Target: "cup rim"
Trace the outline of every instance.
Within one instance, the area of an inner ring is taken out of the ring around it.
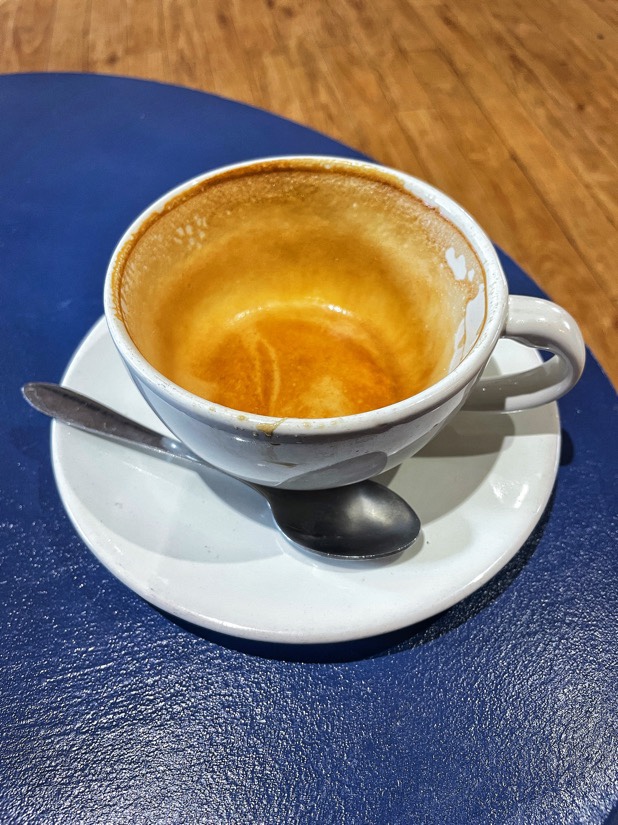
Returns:
[[[269,436],[302,436],[303,440],[317,436],[333,436],[377,430],[414,418],[439,406],[459,393],[480,374],[503,331],[507,311],[508,287],[499,257],[489,237],[466,209],[434,186],[409,174],[374,162],[327,155],[277,155],[239,162],[212,169],[179,184],[159,197],[136,217],[116,244],[107,269],[104,285],[104,313],[112,340],[131,372],[137,375],[156,395],[162,395],[193,418],[208,419],[220,427],[254,435],[257,431]],[[117,312],[113,286],[113,278],[120,253],[145,222],[180,195],[207,180],[238,170],[279,162],[294,162],[319,165],[330,164],[377,171],[383,176],[392,176],[410,192],[429,206],[436,209],[463,234],[479,258],[485,274],[487,308],[484,324],[473,346],[458,365],[445,376],[421,392],[388,406],[355,414],[328,418],[302,418],[266,416],[226,407],[198,396],[176,384],[153,367],[138,350]]]

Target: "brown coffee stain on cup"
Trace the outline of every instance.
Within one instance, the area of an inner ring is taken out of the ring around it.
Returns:
[[[443,257],[447,246],[470,257],[482,278],[482,267],[457,229],[436,212],[426,208],[390,176],[374,172],[351,174],[345,166],[283,161],[217,177],[184,194],[148,224],[122,251],[116,282],[118,310],[135,345],[155,368],[180,386],[208,400],[239,411],[280,418],[333,418],[387,406],[417,393],[445,375],[454,351],[455,333],[469,301],[478,293],[479,283],[455,280]]]
[[[268,438],[272,438],[276,430],[286,419],[286,417],[283,417],[274,422],[264,423],[258,423],[256,426],[256,430],[262,433]],[[295,466],[294,464],[278,462],[274,462],[280,464],[280,466]]]

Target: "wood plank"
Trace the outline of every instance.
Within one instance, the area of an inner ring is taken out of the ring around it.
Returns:
[[[151,53],[156,49],[163,51],[165,47],[165,29],[162,0],[130,0],[127,9],[127,54],[138,55]]]
[[[88,28],[87,50],[88,70],[102,73],[112,71],[120,59],[126,54],[127,46],[127,0],[106,0],[106,4],[91,1]]]
[[[389,166],[399,168],[416,175],[422,175],[424,170],[413,150],[407,137],[397,121],[393,121],[391,105],[385,92],[383,77],[365,60],[362,52],[356,43],[322,49],[321,53],[324,69],[331,81],[331,88],[337,101],[340,117],[345,112],[346,130],[344,140],[352,142],[373,158]]]
[[[275,52],[281,48],[281,44],[273,14],[269,7],[267,0],[251,0],[251,13],[247,13],[247,0],[229,0],[228,7],[238,39],[238,45],[246,54],[251,55],[258,53],[270,53]]]
[[[535,68],[546,88],[556,100],[562,101],[566,114],[573,111],[577,120],[596,144],[615,156],[616,143],[618,100],[618,88],[615,81],[616,68],[599,59],[599,49],[594,46],[583,47],[580,41],[572,42],[572,32],[568,28],[565,34],[557,33],[551,22],[554,17],[551,9],[542,4],[535,5],[517,0],[521,5],[521,19],[517,24],[505,28],[505,35],[512,34],[518,38],[519,44],[533,57]],[[535,36],[535,27],[540,34]]]
[[[48,66],[57,71],[85,71],[88,66],[88,31],[90,23],[90,0],[56,0],[56,5],[48,57]]]
[[[510,156],[510,152],[482,110],[474,100],[459,76],[454,71],[443,55],[436,51],[428,51],[416,55],[414,67],[417,76],[433,106],[447,121],[456,120],[457,137],[461,150],[467,159],[489,165],[490,169],[498,162]],[[447,163],[447,155],[442,159]]]
[[[424,86],[420,82],[415,71],[415,65],[419,55],[426,54],[422,51],[410,51],[406,45],[396,43],[393,49],[382,57],[379,61],[375,61],[371,54],[367,55],[363,52],[368,63],[373,65],[384,93],[395,111],[401,110],[426,109],[431,108],[432,104]]]
[[[370,0],[374,10],[374,20],[377,27],[391,29],[394,33],[396,41],[407,53],[431,49],[436,46],[435,40],[415,10],[415,4],[405,0],[394,0],[386,6],[381,0]]]
[[[16,4],[3,21],[8,27],[4,38],[6,47],[11,53],[14,68],[20,71],[36,71],[47,65],[55,10],[55,0],[30,0],[30,2]]]
[[[287,67],[292,85],[295,89],[303,116],[303,122],[340,140],[344,140],[347,127],[341,116],[341,106],[337,89],[326,69],[320,52],[311,41],[310,37],[289,42],[286,51]]]
[[[20,0],[10,0],[0,4],[0,71],[7,73],[15,72],[20,70],[20,58],[13,46],[13,36],[15,21],[20,5]]]
[[[585,0],[585,4],[588,8],[593,10],[603,21],[618,30],[618,4],[613,0]]]
[[[254,98],[255,79],[253,77],[249,58],[242,48],[238,39],[233,18],[227,0],[215,0],[205,3],[200,0],[193,0],[192,7],[196,23],[196,39],[199,44],[200,59],[209,61],[210,79],[209,91],[241,101],[252,103]]]
[[[447,45],[456,42],[459,48],[449,50],[450,60],[505,143],[516,155],[537,190],[549,205],[570,241],[585,259],[600,284],[613,300],[618,299],[618,288],[614,275],[615,262],[618,257],[618,239],[612,225],[582,182],[573,171],[569,162],[558,153],[499,74],[493,62],[481,52],[473,30],[454,18],[448,6],[424,7],[426,22]]]
[[[592,68],[601,66],[613,69],[618,68],[618,30],[580,0],[546,0],[546,7],[551,15],[552,11],[560,20],[559,35],[570,50],[569,54],[577,53]],[[536,13],[536,7],[544,4],[530,4],[526,9]],[[548,35],[550,39],[557,36],[550,28]]]
[[[317,47],[349,42],[351,35],[346,16],[343,2],[329,4],[328,13],[324,13],[324,6],[312,0],[284,0],[280,2],[269,0],[268,3],[277,35],[278,47],[285,49],[289,47],[292,52],[298,49],[300,43],[308,39]]]
[[[170,81],[198,88],[211,88],[213,84],[212,72],[209,57],[202,38],[198,34],[198,22],[192,5],[181,0],[162,0],[163,39],[165,63]]]
[[[347,29],[362,48],[366,54],[370,54],[377,60],[382,59],[402,47],[406,52],[420,51],[433,48],[436,44],[416,12],[413,4],[404,0],[392,0],[386,3],[375,0],[341,0],[338,6],[341,14],[345,17]]]
[[[425,179],[443,191],[463,206],[494,239],[506,238],[509,234],[501,215],[501,211],[497,209],[487,209],[488,198],[491,192],[480,178],[464,153],[449,125],[445,121],[442,114],[433,109],[398,112],[398,118],[426,172]]]
[[[107,73],[130,77],[136,77],[166,83],[170,82],[187,85],[183,80],[171,80],[169,70],[163,53],[158,49],[143,49],[139,53],[129,52],[120,57],[118,61]]]
[[[290,69],[288,55],[280,50],[266,51],[256,50],[252,55],[252,60],[254,83],[253,90],[253,103],[258,106],[277,114],[299,122],[304,122],[306,117],[298,92],[298,86]]]
[[[523,104],[537,125],[553,146],[570,159],[580,179],[614,226],[618,226],[618,189],[615,184],[618,174],[615,151],[608,151],[598,139],[598,133],[590,129],[581,116],[582,106],[568,93],[567,80],[573,71],[570,61],[564,61],[548,41],[544,33],[534,24],[525,21],[511,27],[503,26],[486,31],[485,40],[494,62],[511,91]],[[602,98],[606,92],[597,74],[598,92]],[[616,135],[611,135],[612,150],[617,149]]]
[[[127,7],[126,31],[127,35],[125,52],[121,55],[112,70],[123,75],[142,77],[148,79],[164,81],[170,77],[170,70],[168,66],[164,13],[162,0],[129,0]]]

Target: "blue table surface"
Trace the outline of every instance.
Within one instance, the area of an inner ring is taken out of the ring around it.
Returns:
[[[102,312],[102,278],[113,247],[132,218],[163,191],[205,170],[242,159],[277,154],[310,153],[359,157],[358,153],[313,131],[250,107],[190,90],[129,79],[81,75],[17,75],[0,77],[0,384],[0,635],[0,822],[427,823],[595,823],[618,822],[618,566],[616,558],[616,394],[591,356],[579,386],[560,402],[563,430],[562,459],[554,494],[540,525],[513,561],[483,589],[438,617],[383,637],[333,646],[297,647],[245,642],[194,628],[151,607],[104,570],[74,533],[59,501],[50,466],[48,421],[25,406],[18,388],[28,380],[58,380],[78,342]],[[539,295],[540,291],[512,260],[501,254],[512,292]]]

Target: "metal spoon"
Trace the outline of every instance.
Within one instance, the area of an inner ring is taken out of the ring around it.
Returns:
[[[364,481],[342,487],[323,490],[296,491],[262,486],[243,481],[267,499],[274,519],[281,532],[294,542],[310,550],[330,557],[350,559],[375,559],[399,553],[414,542],[420,531],[420,522],[416,514],[403,499],[386,487],[373,481]],[[163,458],[172,458],[194,468],[201,466],[212,467],[187,449],[182,443],[151,430],[92,399],[59,385],[33,382],[22,387],[23,396],[35,409],[72,426]]]

